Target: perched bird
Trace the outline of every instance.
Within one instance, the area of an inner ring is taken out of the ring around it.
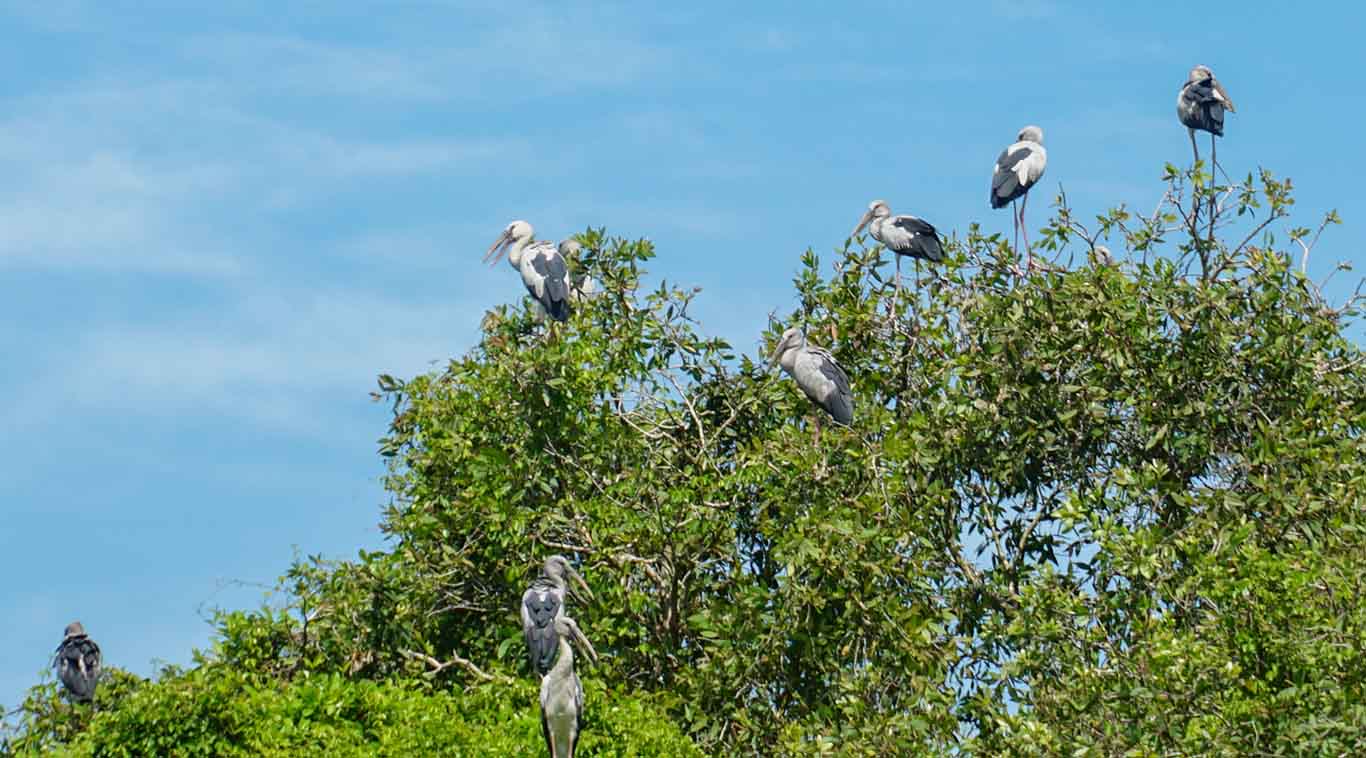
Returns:
[[[1197,65],[1189,71],[1188,79],[1179,92],[1177,100],[1177,115],[1182,124],[1187,127],[1196,161],[1199,162],[1198,149],[1194,132],[1198,130],[1209,132],[1211,137],[1212,164],[1216,164],[1215,137],[1223,137],[1224,111],[1237,112],[1227,93],[1209,68],[1203,65]]]
[[[71,697],[78,702],[92,702],[100,675],[102,658],[100,648],[86,633],[81,623],[77,621],[71,623],[65,628],[63,640],[55,651],[54,665],[60,680]]]
[[[900,288],[900,262],[903,255],[918,260],[922,259],[931,262],[943,261],[944,254],[941,242],[934,227],[923,219],[910,215],[892,215],[888,204],[881,200],[874,200],[869,207],[850,236],[854,237],[867,225],[871,236],[896,255],[896,281],[898,296]]]
[[[519,219],[509,224],[484,256],[484,262],[496,263],[506,249],[508,262],[519,272],[528,291],[546,314],[558,321],[566,321],[569,315],[569,290],[565,260],[555,245],[544,241],[533,241],[534,230],[530,223]]]
[[[1104,245],[1096,245],[1091,252],[1091,261],[1095,267],[1108,267],[1116,265],[1112,254],[1109,248]]]
[[[577,303],[593,298],[597,293],[597,287],[595,282],[585,271],[576,276],[571,274],[569,278],[570,296],[571,303]],[[568,261],[578,262],[578,254],[582,248],[581,244],[572,237],[559,242],[557,248],[562,258]]]
[[[851,425],[853,420],[853,397],[848,377],[828,351],[808,344],[805,335],[796,327],[785,330],[770,360],[770,365],[777,364],[793,379],[806,395],[839,423],[846,426]]]
[[[586,583],[565,557],[555,554],[546,559],[540,575],[522,595],[521,617],[530,666],[537,674],[544,675],[549,671],[556,654],[557,644],[554,628],[555,619],[565,616],[564,603],[566,589],[579,602],[590,601],[594,598]],[[566,575],[574,584],[566,584]]]
[[[555,619],[552,629],[555,635],[556,653],[553,665],[543,678],[540,691],[541,723],[546,744],[551,758],[573,758],[581,727],[584,704],[583,688],[574,667],[574,645],[578,646],[596,663],[597,654],[574,620],[566,615]]]
[[[1043,132],[1039,127],[1030,125],[1023,128],[1017,137],[1017,141],[1005,149],[996,160],[993,173],[990,200],[991,207],[996,210],[1020,199],[1018,211],[1014,217],[1017,251],[1020,234],[1023,230],[1025,244],[1028,254],[1028,268],[1033,269],[1032,250],[1029,246],[1024,218],[1028,192],[1042,176],[1046,167],[1047,155],[1043,145]]]

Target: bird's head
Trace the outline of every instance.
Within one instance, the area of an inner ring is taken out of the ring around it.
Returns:
[[[80,636],[87,636],[82,624],[78,621],[73,621],[65,627],[64,633],[64,637],[68,638]]]
[[[543,568],[543,574],[548,578],[560,580],[566,587],[572,596],[581,602],[594,602],[594,596],[583,578],[563,555],[552,555],[546,559]],[[569,581],[565,582],[566,577]]]
[[[805,337],[801,330],[795,326],[786,330],[779,340],[775,348],[769,361],[770,370],[773,366],[778,366],[783,355],[792,350],[800,348],[805,343]]]
[[[562,638],[568,640],[586,654],[595,664],[598,660],[598,656],[594,648],[580,629],[574,619],[568,616],[559,616],[554,619],[554,624],[557,634]]]
[[[1096,245],[1092,252],[1092,259],[1095,266],[1112,266],[1116,264],[1109,248],[1104,245]]]
[[[1202,82],[1213,78],[1214,74],[1210,68],[1204,65],[1196,65],[1190,70],[1187,83],[1193,83]]]
[[[532,239],[533,233],[533,228],[530,223],[520,220],[513,220],[504,230],[483,257],[483,261],[492,265],[497,263],[509,245],[515,242]]]
[[[858,224],[850,236],[851,238],[857,236],[874,218],[885,218],[890,216],[891,212],[887,203],[882,200],[875,200],[869,204],[868,209],[861,218]]]
[[[1020,130],[1017,141],[1026,142],[1031,142],[1042,145],[1043,141],[1043,131],[1040,127],[1033,125],[1029,125]]]

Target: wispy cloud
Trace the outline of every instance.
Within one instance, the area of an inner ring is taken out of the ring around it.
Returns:
[[[277,431],[313,437],[326,436],[329,425],[326,405],[347,394],[360,402],[380,371],[410,376],[453,354],[453,344],[467,344],[481,315],[477,306],[440,301],[416,303],[344,290],[308,294],[280,291],[251,295],[222,313],[210,308],[172,323],[101,325],[81,334],[62,350],[10,405],[9,422],[36,421],[26,409],[65,407],[96,415],[130,415],[146,418],[176,418],[186,413],[221,417]]]

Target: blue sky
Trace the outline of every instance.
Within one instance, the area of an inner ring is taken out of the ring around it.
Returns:
[[[1219,159],[1236,176],[1262,165],[1295,178],[1303,221],[1336,207],[1347,222],[1327,233],[1310,266],[1321,277],[1337,261],[1363,258],[1360,127],[1366,112],[1358,35],[1366,15],[1356,4],[1118,4],[1041,2],[881,4],[683,4],[226,2],[210,4],[47,0],[0,3],[0,355],[0,614],[5,620],[0,702],[10,708],[39,676],[66,623],[78,617],[103,645],[108,662],[147,674],[157,660],[182,663],[210,638],[204,608],[253,606],[297,550],[343,558],[377,545],[382,465],[374,449],[387,415],[366,396],[379,372],[409,376],[470,347],[485,309],[523,295],[512,270],[481,268],[478,258],[510,219],[526,218],[552,240],[593,225],[658,243],[654,274],[705,288],[696,312],[709,330],[753,351],[770,310],[792,308],[790,279],[807,245],[829,257],[874,197],[960,233],[972,220],[1009,233],[1009,213],[986,208],[993,158],[1027,122],[1043,126],[1051,163],[1029,216],[1036,227],[1060,181],[1083,214],[1120,202],[1151,210],[1163,162],[1189,160],[1189,141],[1174,117],[1174,97],[1191,64],[1212,65],[1238,105]]]

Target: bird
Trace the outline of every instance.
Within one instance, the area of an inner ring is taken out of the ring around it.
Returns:
[[[87,635],[80,621],[74,621],[66,626],[63,639],[55,651],[54,664],[59,678],[69,695],[77,702],[92,702],[101,671],[102,656],[99,646]]]
[[[1109,248],[1104,245],[1095,245],[1090,256],[1092,264],[1096,267],[1110,267],[1116,265],[1114,258]]]
[[[569,275],[570,299],[573,304],[588,300],[598,294],[596,283],[585,271],[577,276]],[[559,242],[556,249],[566,261],[573,261],[578,265],[578,255],[582,248],[581,244],[572,237]]]
[[[778,365],[793,378],[805,394],[840,424],[850,426],[853,421],[853,397],[848,376],[828,351],[808,344],[805,334],[800,329],[794,327],[786,330],[780,339],[770,359],[770,365]]]
[[[1020,234],[1023,230],[1025,244],[1028,254],[1028,268],[1033,269],[1032,250],[1029,245],[1024,220],[1025,206],[1028,192],[1042,176],[1046,167],[1047,155],[1043,145],[1043,132],[1040,127],[1031,125],[1023,128],[1018,134],[1017,141],[1005,149],[996,160],[993,173],[990,200],[992,209],[998,209],[1019,199],[1019,208],[1014,220],[1017,250]]]
[[[541,308],[552,318],[562,322],[568,319],[570,309],[567,267],[563,256],[555,245],[545,241],[534,241],[534,229],[530,223],[522,220],[515,220],[509,224],[484,256],[484,261],[495,265],[505,250],[509,262],[514,269],[518,270],[528,291]]]
[[[563,555],[552,555],[546,559],[540,575],[522,595],[521,619],[531,667],[537,674],[544,675],[549,671],[555,657],[557,646],[554,630],[555,619],[565,616],[564,603],[566,590],[580,602],[593,600],[592,594],[582,577]],[[571,579],[571,584],[566,583],[566,575]]]
[[[882,200],[876,200],[871,203],[850,236],[855,237],[867,225],[870,235],[896,255],[896,283],[898,300],[900,288],[900,260],[903,255],[918,260],[922,259],[931,262],[943,261],[944,254],[941,242],[933,225],[913,215],[892,215],[888,204]]]
[[[573,619],[567,616],[561,616],[555,619],[552,629],[555,636],[556,652],[553,667],[543,676],[540,689],[541,723],[544,737],[551,758],[573,758],[579,736],[584,708],[584,695],[581,682],[574,668],[574,652],[572,643],[579,646],[595,663],[598,659],[596,652]]]
[[[1182,86],[1177,99],[1177,114],[1181,123],[1187,127],[1193,150],[1195,161],[1199,161],[1198,149],[1194,132],[1198,130],[1209,132],[1211,136],[1212,165],[1217,165],[1215,137],[1223,137],[1224,111],[1236,112],[1235,106],[1222,85],[1207,66],[1197,65],[1189,72],[1187,82]]]

